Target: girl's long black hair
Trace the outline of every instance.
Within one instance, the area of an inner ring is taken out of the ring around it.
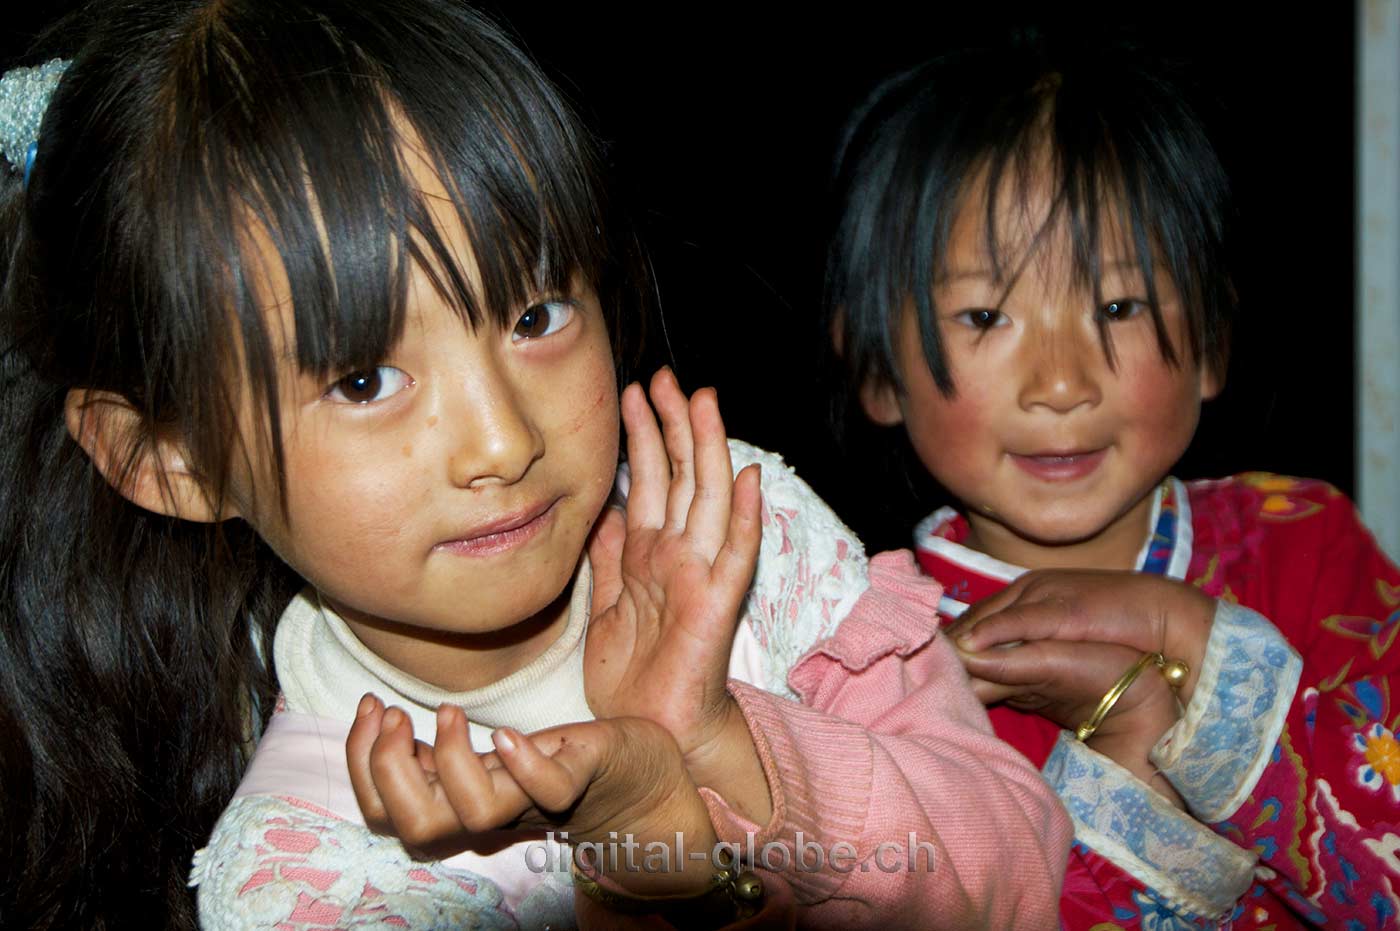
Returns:
[[[451,0],[97,0],[42,39],[26,64],[60,55],[74,59],[45,116],[31,181],[0,168],[0,619],[0,927],[194,927],[189,865],[235,788],[253,740],[273,705],[277,683],[261,648],[299,582],[242,522],[187,523],[141,510],[118,495],[67,433],[64,400],[74,387],[117,393],[141,413],[122,460],[128,464],[157,437],[180,440],[216,503],[240,447],[282,463],[273,346],[253,294],[261,270],[247,233],[255,227],[270,235],[291,285],[298,365],[306,372],[338,374],[380,362],[401,330],[411,262],[424,269],[469,326],[500,325],[535,291],[563,289],[579,274],[599,291],[616,344],[644,301],[636,242],[605,199],[595,144],[538,69],[492,24]],[[451,252],[403,165],[406,145],[420,147],[451,191],[472,246],[476,279]],[[234,412],[250,400],[266,412],[263,436],[239,437]]]

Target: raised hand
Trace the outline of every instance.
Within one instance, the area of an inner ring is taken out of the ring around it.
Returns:
[[[554,727],[523,737],[508,728],[495,731],[496,753],[474,753],[461,709],[440,708],[435,746],[414,741],[408,716],[367,696],[345,745],[352,786],[370,828],[399,837],[410,850],[439,857],[463,849],[487,830],[545,828],[569,830],[574,841],[604,837],[609,830],[670,841],[675,830],[713,844],[713,830],[692,778],[694,771],[723,773],[745,788],[725,797],[760,823],[766,820],[767,786],[743,718],[725,689],[729,657],[743,599],[752,579],[760,537],[758,468],[750,466],[734,478],[725,433],[713,392],[705,389],[688,401],[668,369],[651,380],[652,400],[661,416],[660,427],[639,385],[628,386],[621,399],[628,436],[630,490],[626,515],[613,509],[600,518],[589,543],[593,580],[592,610],[585,648],[585,691],[598,721]]]
[[[668,729],[689,761],[708,757],[717,746],[733,737],[748,740],[737,709],[726,691],[727,668],[741,606],[752,579],[761,536],[758,468],[751,465],[734,478],[724,428],[713,390],[701,389],[688,401],[670,371],[664,368],[651,379],[651,402],[660,416],[660,428],[639,386],[630,385],[620,399],[626,428],[630,483],[626,514],[612,511],[599,522],[589,549],[594,575],[593,609],[585,649],[585,692],[596,715],[648,718]]]

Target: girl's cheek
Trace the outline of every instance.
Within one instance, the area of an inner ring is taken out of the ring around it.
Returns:
[[[287,492],[292,535],[332,533],[347,540],[401,536],[406,516],[414,512],[426,489],[414,476],[428,450],[419,448],[425,444],[413,444],[406,455],[401,442],[391,448],[338,451],[322,447],[290,451],[287,461]]]
[[[1170,446],[1179,456],[1194,433],[1200,415],[1199,379],[1194,366],[1188,365],[1176,371],[1158,358],[1155,364],[1140,366],[1137,377],[1126,380],[1123,399],[1131,410],[1136,412],[1141,432],[1149,443],[1162,447],[1165,454]]]
[[[592,400],[586,406],[584,410],[575,416],[565,429],[566,434],[575,434],[596,426],[597,421],[609,419],[618,421],[618,416],[615,412],[619,404],[615,389],[599,388]]]
[[[927,399],[927,403],[909,406],[906,423],[912,445],[926,468],[941,482],[951,488],[964,486],[969,481],[969,474],[979,471],[979,465],[986,457],[985,452],[991,434],[988,410],[974,397],[961,392],[955,400]]]

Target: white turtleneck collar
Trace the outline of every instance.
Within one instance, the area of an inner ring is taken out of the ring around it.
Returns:
[[[409,714],[417,738],[429,743],[435,742],[437,708],[446,702],[462,708],[471,724],[471,743],[480,752],[491,750],[490,729],[507,725],[527,733],[560,724],[594,719],[583,691],[583,650],[591,598],[591,571],[585,555],[573,580],[566,627],[558,639],[531,663],[499,681],[469,691],[454,692],[436,687],[400,670],[369,650],[354,634],[344,620],[324,603],[310,586],[296,596],[280,618],[274,642],[274,660],[287,710],[352,722],[362,694],[371,691],[387,704],[401,707]]]

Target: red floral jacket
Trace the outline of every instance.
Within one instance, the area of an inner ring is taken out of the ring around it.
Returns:
[[[1400,695],[1393,704],[1390,689],[1400,667],[1400,570],[1381,553],[1347,498],[1325,483],[1250,472],[1224,480],[1185,484],[1169,479],[1159,491],[1152,531],[1139,556],[1138,568],[1188,581],[1220,601],[1196,692],[1181,721],[1154,748],[1153,759],[1187,802],[1189,815],[1172,807],[1129,773],[1041,717],[999,706],[990,714],[997,733],[1039,765],[1073,816],[1076,832],[1061,904],[1061,922],[1069,931],[1172,931],[1195,928],[1400,928]],[[1022,571],[960,545],[968,525],[946,508],[920,523],[915,542],[921,567],[946,586],[940,612],[949,620],[969,604],[999,589]]]

